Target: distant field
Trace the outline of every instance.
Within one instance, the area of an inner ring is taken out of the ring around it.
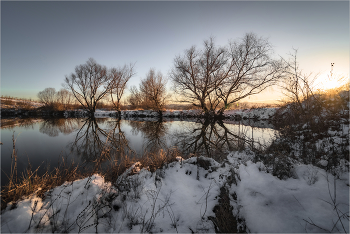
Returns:
[[[11,98],[1,97],[0,100],[1,105],[1,109],[14,109],[21,108],[34,109],[43,106],[43,104],[39,102],[30,100],[23,99]]]

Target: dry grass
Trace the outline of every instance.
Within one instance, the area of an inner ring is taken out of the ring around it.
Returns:
[[[182,156],[179,151],[175,148],[165,150],[161,149],[155,153],[146,153],[140,158],[135,156],[127,155],[123,156],[120,160],[109,160],[110,164],[106,167],[108,168],[93,169],[98,172],[106,179],[104,180],[113,182],[123,173],[135,163],[138,162],[141,164],[140,169],[145,168],[151,172],[155,172],[159,168],[161,168],[176,160],[176,157]]]
[[[12,156],[11,174],[8,176],[9,180],[8,184],[2,187],[1,194],[1,209],[5,209],[9,202],[16,203],[17,201],[34,193],[38,196],[42,198],[44,197],[46,192],[62,184],[67,181],[72,181],[84,178],[92,175],[98,173],[104,177],[106,181],[115,182],[120,175],[128,169],[132,165],[137,162],[141,162],[141,168],[145,168],[153,172],[158,169],[177,159],[175,158],[181,154],[174,148],[166,150],[160,150],[156,153],[145,153],[140,159],[131,153],[123,155],[117,160],[113,158],[108,148],[104,149],[101,155],[94,163],[94,167],[89,169],[83,168],[82,165],[78,165],[73,162],[69,162],[63,157],[59,165],[52,170],[47,169],[43,175],[39,175],[38,171],[39,167],[32,171],[30,164],[25,173],[21,177],[17,177],[17,167],[16,163],[17,159],[14,139],[14,152]]]
[[[49,190],[53,188],[61,185],[67,181],[72,181],[86,177],[82,172],[79,172],[79,166],[72,163],[67,163],[63,158],[61,163],[51,171],[47,170],[43,175],[38,175],[38,168],[33,171],[29,165],[26,172],[19,178],[16,177],[17,172],[15,171],[9,177],[9,183],[2,187],[1,194],[1,209],[4,209],[9,202],[15,202],[21,199],[30,195],[35,192],[38,197],[44,197],[44,194]]]

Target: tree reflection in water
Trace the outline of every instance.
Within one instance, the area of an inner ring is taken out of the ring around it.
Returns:
[[[144,139],[144,143],[143,148],[144,152],[142,153],[157,153],[160,149],[164,149],[168,148],[166,138],[168,131],[168,126],[163,121],[159,120],[157,121],[130,121],[129,123],[132,128],[132,133],[136,135],[139,132],[141,132]]]
[[[0,128],[3,129],[12,129],[16,127],[22,127],[25,129],[27,129],[32,128],[35,123],[41,121],[36,119],[30,118],[19,118],[15,117],[17,118],[0,118],[1,122],[0,123]]]
[[[92,118],[87,119],[77,133],[74,141],[69,146],[72,152],[88,162],[98,162],[99,164],[104,161],[113,159],[116,160],[120,159],[126,155],[131,156],[135,154],[133,150],[129,148],[129,143],[125,136],[124,132],[121,129],[121,121],[117,119],[111,121],[110,119],[101,119]],[[105,130],[98,125],[104,125],[106,126]]]
[[[173,144],[185,155],[193,155],[210,157],[216,160],[221,161],[227,156],[228,152],[233,151],[241,150],[248,146],[251,147],[258,143],[252,137],[248,137],[247,130],[249,130],[242,125],[235,125],[235,128],[231,128],[226,124],[221,121],[209,121],[207,120],[200,123],[195,123],[193,122],[188,124],[180,131],[175,132],[173,135]]]
[[[129,123],[132,127],[132,133],[136,135],[141,132],[144,139],[144,149],[145,153],[156,153],[161,149],[166,149],[170,147],[177,147],[184,157],[195,155],[200,156],[212,157],[217,160],[225,159],[229,151],[234,151],[241,150],[247,147],[251,148],[261,146],[261,142],[254,140],[254,128],[245,126],[239,123],[234,125],[225,123],[221,121],[210,121],[206,120],[201,122],[179,122],[177,129],[174,133],[169,133],[169,124],[161,121],[130,121]],[[170,140],[170,145],[166,143],[168,137]]]
[[[187,121],[168,123],[160,120],[156,121],[128,121],[117,119],[103,118],[82,119],[47,119],[41,124],[40,131],[50,136],[56,136],[60,133],[69,134],[76,130],[76,134],[73,142],[69,143],[68,147],[73,155],[77,155],[84,161],[99,164],[107,160],[121,160],[137,156],[143,156],[158,154],[161,149],[166,150],[171,147],[176,147],[184,157],[193,156],[193,155],[210,157],[220,161],[227,157],[228,152],[240,150],[248,147],[253,148],[259,146],[260,142],[253,138],[254,134],[254,127],[244,126],[239,122],[235,124],[226,123],[219,121],[185,122]],[[130,141],[137,140],[131,136],[127,140],[126,135],[122,129],[123,124],[130,125],[133,136],[141,133],[143,141],[142,148],[138,144],[135,149],[131,149],[129,145]],[[169,132],[170,126],[175,127],[176,131]],[[136,152],[142,153],[137,155]]]
[[[44,119],[39,129],[40,132],[47,135],[51,137],[55,137],[59,135],[59,133],[64,133],[62,134],[67,135],[71,133],[82,126],[81,120],[77,119],[51,118],[49,119]]]

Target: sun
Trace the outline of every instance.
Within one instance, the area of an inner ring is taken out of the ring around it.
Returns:
[[[326,79],[323,85],[323,86],[325,90],[329,89],[333,89],[339,87],[341,84],[336,80],[334,80]]]
[[[324,74],[320,76],[318,80],[318,85],[320,89],[325,90],[334,89],[339,87],[343,85],[345,80],[343,77],[335,76],[333,74],[332,78],[329,74]]]

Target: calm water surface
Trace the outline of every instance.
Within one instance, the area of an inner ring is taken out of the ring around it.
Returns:
[[[1,131],[1,170],[1,182],[3,186],[8,180],[6,175],[10,175],[11,161],[11,156],[13,148],[12,135],[16,140],[16,147],[18,159],[18,169],[19,175],[25,171],[29,164],[34,169],[40,166],[39,172],[44,172],[48,166],[53,169],[64,157],[68,162],[85,163],[92,164],[94,160],[98,159],[102,153],[107,151],[117,159],[125,154],[139,157],[148,152],[157,152],[161,149],[176,147],[185,156],[192,154],[208,156],[219,160],[225,157],[229,151],[238,150],[242,148],[261,144],[266,145],[273,139],[276,131],[260,122],[254,124],[247,122],[245,124],[232,122],[210,123],[204,123],[185,121],[154,121],[119,120],[111,118],[88,119],[84,118],[52,118],[50,119],[29,119],[21,120],[21,124],[2,126]]]

